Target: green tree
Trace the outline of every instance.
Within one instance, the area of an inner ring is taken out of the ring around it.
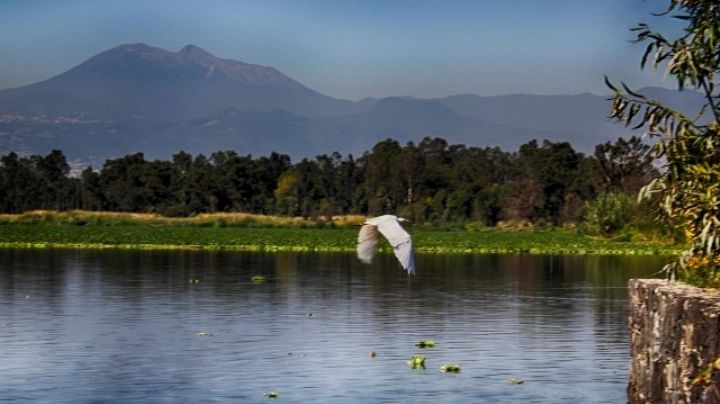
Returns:
[[[145,188],[143,179],[144,175],[144,167],[147,163],[142,153],[137,153],[116,159],[108,160],[104,164],[100,174],[100,184],[106,204],[106,208],[113,211],[140,212],[146,211],[147,207],[147,193]]]
[[[16,153],[12,152],[0,159],[0,189],[2,197],[0,203],[3,212],[18,213],[27,209],[30,198],[26,197],[25,193],[30,190],[32,179],[32,170],[28,163],[27,159],[20,158]]]
[[[254,177],[258,183],[256,186],[256,193],[252,196],[251,207],[253,212],[268,214],[274,212],[275,207],[274,190],[277,188],[279,179],[283,173],[290,169],[291,165],[290,156],[273,152],[267,157],[261,157],[255,160]]]
[[[337,201],[338,211],[344,214],[362,211],[359,195],[362,195],[362,189],[361,185],[363,182],[362,171],[351,154],[341,162],[338,168],[338,187]]]
[[[537,141],[533,140],[521,146],[518,155],[520,170],[520,174],[536,180],[541,192],[539,203],[535,206],[533,220],[542,219],[550,221],[554,225],[560,224],[563,208],[565,204],[566,196],[576,181],[580,161],[582,156],[575,152],[568,142],[552,142],[545,140],[539,148]],[[526,192],[522,188],[515,192]]]
[[[320,202],[319,211],[331,220],[337,210],[337,199],[339,194],[340,182],[340,175],[339,168],[341,164],[342,158],[340,154],[336,152],[329,156],[324,154],[316,157],[316,161],[318,166],[320,179],[320,185],[324,195]]]
[[[716,85],[720,66],[720,6],[716,0],[671,0],[664,14],[675,13],[674,17],[686,22],[684,32],[676,38],[667,38],[643,22],[632,30],[637,33],[636,41],[647,44],[641,60],[641,69],[649,64],[654,68],[665,66],[668,75],[674,77],[680,90],[688,87],[699,91],[705,96],[706,104],[693,118],[630,90],[623,82],[621,90],[606,79],[606,83],[615,93],[610,116],[635,128],[645,127],[656,142],[650,151],[652,158],[665,160],[665,166],[660,176],[642,189],[641,196],[660,193],[661,214],[667,219],[679,222],[688,239],[689,247],[677,260],[666,267],[671,277],[678,273],[685,280],[710,286],[720,286],[720,93]]]
[[[33,196],[39,200],[39,207],[46,209],[51,209],[60,210],[68,207],[68,203],[72,200],[72,190],[67,177],[69,173],[70,168],[62,151],[58,150],[52,150],[49,154],[43,157],[38,156],[34,157],[39,188],[38,193]]]
[[[106,209],[106,203],[104,203],[104,197],[100,182],[100,175],[98,172],[94,171],[92,167],[88,167],[81,172],[81,209],[88,210],[101,210]]]
[[[637,193],[641,187],[650,180],[655,172],[652,165],[652,158],[648,153],[650,146],[642,142],[641,137],[633,136],[628,139],[618,138],[615,143],[607,142],[596,146],[594,155],[598,164],[604,193],[613,192]]]
[[[401,206],[406,197],[406,189],[403,185],[402,171],[397,169],[397,165],[400,160],[402,149],[397,140],[387,139],[376,144],[370,152],[363,156],[364,170],[364,189],[367,200],[368,212],[373,215],[394,212]]]
[[[505,191],[504,187],[494,182],[493,184],[479,191],[476,195],[474,206],[475,214],[476,218],[482,220],[486,226],[495,226],[501,218],[502,207],[505,196]],[[520,192],[524,192],[527,190],[523,190]]]
[[[195,157],[187,174],[187,184],[185,188],[183,204],[187,206],[187,210],[191,213],[218,212],[218,207],[217,199],[214,194],[214,179],[216,175],[215,170],[208,158],[204,154],[200,154]]]
[[[290,170],[283,174],[278,180],[276,189],[274,191],[274,195],[281,213],[290,216],[294,216],[298,215],[300,211],[299,200],[299,191],[298,187],[300,174],[292,170]]]

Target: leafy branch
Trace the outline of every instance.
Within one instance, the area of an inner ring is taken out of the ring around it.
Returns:
[[[666,64],[666,74],[676,79],[679,91],[689,87],[702,93],[706,102],[693,118],[633,91],[624,82],[619,89],[606,76],[605,83],[614,93],[609,117],[634,129],[646,127],[648,136],[657,140],[649,152],[652,158],[664,162],[664,171],[660,178],[652,181],[641,190],[639,197],[644,198],[657,194],[661,214],[677,223],[686,234],[689,247],[683,254],[665,268],[672,277],[681,268],[684,280],[703,286],[720,286],[720,97],[715,84],[720,70],[720,4],[715,0],[671,0],[667,9],[658,15],[680,12],[673,17],[687,22],[683,36],[670,40],[644,22],[631,30],[636,33],[635,42],[647,44],[640,63],[642,69],[649,65],[655,70]],[[710,116],[704,114],[709,110]]]

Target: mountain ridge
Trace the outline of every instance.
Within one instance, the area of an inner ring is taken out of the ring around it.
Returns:
[[[587,93],[571,95],[546,95],[516,94],[493,96],[466,94],[437,98],[395,97],[373,98],[351,101],[334,98],[309,88],[274,68],[218,57],[195,45],[187,45],[174,52],[141,43],[120,45],[97,54],[74,67],[51,78],[25,86],[0,91],[0,152],[46,153],[53,148],[63,149],[71,158],[93,162],[138,151],[145,152],[148,156],[165,158],[182,149],[192,153],[206,153],[222,149],[237,149],[246,154],[261,154],[276,151],[300,158],[336,151],[359,154],[369,149],[378,141],[391,136],[401,142],[418,141],[426,136],[440,136],[452,143],[462,143],[471,146],[498,146],[510,150],[534,138],[569,142],[580,151],[591,152],[594,145],[631,133],[624,126],[612,124],[606,117],[610,104],[606,97]],[[703,98],[698,93],[674,91],[660,88],[639,89],[682,110],[696,111]]]

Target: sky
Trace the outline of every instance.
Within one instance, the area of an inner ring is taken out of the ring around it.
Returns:
[[[141,42],[174,51],[187,44],[197,45],[220,57],[271,66],[311,88],[328,95],[346,99],[410,95],[427,98],[461,94],[495,95],[519,93],[550,94],[608,93],[602,81],[605,73],[615,81],[623,80],[635,88],[651,85],[671,87],[673,82],[664,79],[663,72],[640,71],[639,63],[644,47],[633,43],[630,28],[643,21],[664,31],[677,32],[669,17],[652,17],[651,12],[662,12],[668,0],[246,0],[120,0],[0,0],[0,89],[16,87],[46,79],[67,70],[98,53],[121,44]]]

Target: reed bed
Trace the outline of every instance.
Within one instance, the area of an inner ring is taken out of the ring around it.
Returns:
[[[349,227],[362,223],[365,217],[357,215],[334,216],[330,219],[323,216],[312,218],[292,217],[243,213],[208,213],[187,217],[167,217],[152,213],[102,212],[76,210],[64,211],[34,210],[19,214],[0,214],[0,224],[42,224],[65,225],[126,226],[131,225],[188,227],[261,227],[306,228]]]

